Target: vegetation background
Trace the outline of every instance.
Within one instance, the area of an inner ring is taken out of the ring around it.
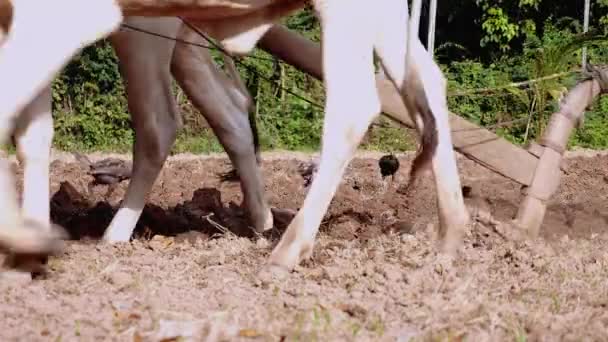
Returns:
[[[565,73],[580,69],[582,45],[590,39],[581,37],[584,5],[584,0],[462,0],[438,2],[435,55],[449,80],[449,106],[452,111],[482,126],[489,126],[517,120],[493,130],[517,145],[538,137],[557,103],[556,99],[581,76],[577,72]],[[55,148],[71,151],[95,150],[125,152],[130,151],[133,139],[123,85],[114,51],[106,41],[101,41],[82,51],[53,83],[53,105],[56,133]],[[263,149],[316,150],[319,146],[322,127],[322,109],[289,93],[293,92],[321,106],[324,100],[322,83],[257,49],[254,54],[267,59],[243,58],[249,68],[239,67],[248,88],[257,103],[257,123]],[[177,85],[173,90],[178,98],[185,123],[172,152],[220,152],[222,148],[202,117],[192,106]],[[601,98],[586,114],[585,124],[572,137],[569,145],[600,149],[608,147],[608,98]],[[400,151],[416,149],[413,132],[380,120],[380,125],[373,125],[360,148],[373,150]],[[594,38],[588,48],[588,55],[593,63],[605,63],[608,59],[608,51],[603,34],[608,25],[608,0],[592,1],[590,23]],[[288,27],[318,42],[320,33],[318,22],[309,8],[283,21]],[[521,87],[501,87],[512,83],[556,74],[566,73],[559,77]],[[424,1],[420,38],[426,43],[428,1]],[[500,87],[483,93],[476,89]],[[214,51],[218,64],[222,63],[218,53]]]

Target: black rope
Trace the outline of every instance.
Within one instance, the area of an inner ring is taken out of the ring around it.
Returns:
[[[193,30],[213,46],[209,46],[187,41],[177,38],[170,37],[165,35],[138,28],[124,23],[121,25],[126,28],[143,33],[175,41],[181,43],[195,46],[211,50],[217,50],[224,54],[233,60],[236,64],[240,65],[257,76],[261,79],[275,85],[280,89],[285,92],[320,109],[324,108],[323,106],[286,88],[276,84],[272,79],[258,72],[256,68],[237,59],[232,56],[217,44],[207,37],[204,33],[200,31],[185,20],[180,18],[189,28]],[[275,59],[252,56],[246,56],[246,58],[253,58],[275,62]]]
[[[263,80],[273,84],[283,91],[301,100],[306,102],[319,109],[323,109],[323,106],[296,93],[284,87],[277,85],[275,81],[257,71],[255,67],[247,64],[236,58],[229,53],[218,44],[212,40],[203,32],[182,17],[178,17],[186,26],[195,32],[212,46],[191,42],[142,29],[123,23],[122,26],[132,30],[175,41],[181,43],[195,46],[211,50],[216,50],[232,59],[236,64],[240,65]],[[608,92],[608,76],[603,73],[601,69],[591,66],[589,62],[586,69],[590,70],[586,74],[588,79],[593,78],[597,80],[602,90],[602,94]],[[495,124],[485,127],[481,127],[470,129],[452,130],[452,132],[474,130],[489,129],[513,124],[528,118],[523,118]],[[244,57],[276,62],[275,59],[248,55]]]
[[[600,88],[600,95],[608,93],[608,76],[606,73],[608,69],[606,65],[593,65],[587,61],[585,70],[582,73],[583,77],[582,77],[581,81],[594,80],[599,84]]]
[[[171,40],[185,44],[199,47],[204,48],[210,50],[217,50],[217,48],[193,42],[188,41],[181,39],[168,36],[143,29],[132,26],[124,23],[120,25],[131,30],[137,31],[143,33]],[[246,56],[250,58],[262,60],[269,61],[274,61],[274,59],[265,57],[253,56]],[[224,53],[221,49],[220,51]]]

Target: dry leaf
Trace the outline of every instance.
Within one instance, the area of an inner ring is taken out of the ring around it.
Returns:
[[[139,333],[135,332],[133,336],[133,342],[143,342],[143,339]]]
[[[153,250],[160,250],[165,249],[169,247],[174,244],[174,238],[160,235],[156,235],[150,240],[149,245]]]
[[[114,314],[115,319],[120,321],[129,320],[137,320],[141,319],[141,315],[137,313],[133,312],[123,311],[115,311]]]
[[[141,315],[140,315],[137,313],[130,313],[128,316],[129,319],[133,320],[137,320],[141,319]]]
[[[241,329],[239,332],[239,336],[244,337],[248,337],[253,338],[261,336],[263,334],[253,329]]]

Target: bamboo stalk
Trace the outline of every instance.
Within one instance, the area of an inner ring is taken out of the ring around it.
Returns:
[[[585,109],[593,102],[600,92],[600,86],[596,80],[587,80],[576,85],[561,102],[559,111],[553,114],[539,144],[542,148],[542,152],[530,186],[526,191],[525,197],[519,209],[514,223],[527,232],[528,236],[535,237],[539,234],[546,210],[547,203],[558,188],[561,175],[560,166],[563,154],[566,150],[569,137],[573,129],[577,126],[577,122],[583,117]]]

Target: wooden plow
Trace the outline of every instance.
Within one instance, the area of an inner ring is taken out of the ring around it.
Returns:
[[[538,236],[545,215],[547,204],[558,188],[562,171],[561,160],[571,133],[581,120],[586,109],[606,86],[601,86],[601,71],[595,70],[596,75],[577,84],[562,101],[560,110],[552,115],[544,134],[538,143],[533,142],[525,149],[511,143],[490,131],[480,127],[455,114],[450,113],[450,123],[454,149],[485,167],[522,185],[524,198],[512,223],[514,227],[530,237]],[[276,25],[257,43],[259,47],[304,72],[320,80],[322,79],[321,49],[320,45],[280,25]],[[415,128],[414,124],[397,91],[389,80],[378,74],[376,78],[376,83],[381,99],[383,114],[409,128]]]

